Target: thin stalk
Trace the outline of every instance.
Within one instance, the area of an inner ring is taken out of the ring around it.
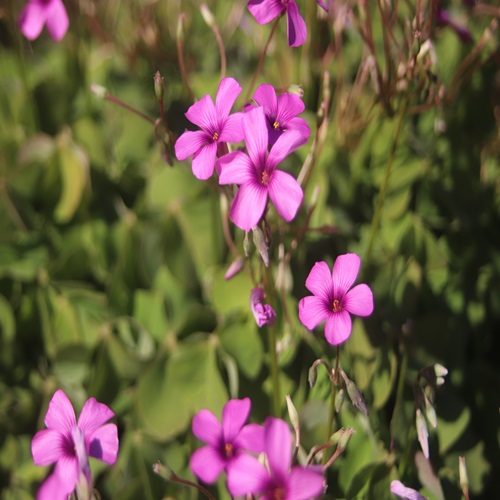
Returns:
[[[258,76],[260,74],[267,51],[276,29],[279,21],[282,16],[278,16],[273,24],[271,31],[265,46],[260,56],[257,67],[255,71],[250,85],[246,94],[244,103],[249,102],[251,96]]]
[[[398,144],[403,122],[405,116],[408,103],[408,95],[402,107],[398,121],[394,138],[385,171],[384,176],[377,200],[375,212],[371,225],[368,245],[365,257],[365,263],[369,262],[379,227],[382,214],[383,205],[388,191],[395,155],[396,149]]]
[[[127,110],[135,114],[155,127],[156,127],[156,122],[148,116],[135,108],[122,101],[108,92],[104,97],[107,100],[114,103]]]
[[[177,51],[179,66],[181,73],[182,79],[188,91],[190,98],[190,100],[194,102],[195,98],[194,94],[190,85],[184,61],[183,48],[183,42],[184,36],[183,31],[184,13],[180,13],[178,21],[177,38]]]
[[[336,347],[336,357],[335,366],[333,374],[333,378],[331,388],[330,400],[329,415],[327,429],[326,442],[329,442],[331,435],[332,437],[335,418],[335,401],[337,392],[338,374],[339,365],[340,347],[338,344]],[[323,465],[326,465],[327,461],[328,461],[326,452],[323,457]]]

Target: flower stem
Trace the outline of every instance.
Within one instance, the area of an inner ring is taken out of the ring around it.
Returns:
[[[265,57],[269,46],[278,24],[281,15],[276,18],[276,19],[272,27],[269,37],[263,50],[260,56],[257,67],[255,71],[250,85],[246,94],[244,102],[245,104],[249,101],[258,76],[262,68]]]
[[[333,378],[331,388],[330,402],[329,417],[328,421],[327,430],[326,440],[328,443],[333,433],[333,430],[335,418],[335,402],[337,390],[338,376],[339,365],[340,347],[338,344],[336,347],[336,355],[335,368],[333,374]],[[323,459],[324,466],[327,462],[327,453],[325,452]]]
[[[281,411],[281,396],[280,377],[278,359],[276,343],[276,334],[274,325],[267,327],[268,332],[269,352],[271,359],[271,373],[273,385],[273,415],[276,417],[280,417]]]

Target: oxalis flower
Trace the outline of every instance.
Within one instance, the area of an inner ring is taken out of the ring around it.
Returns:
[[[18,24],[24,36],[30,40],[35,40],[40,35],[44,25],[46,25],[50,36],[56,41],[60,41],[66,33],[69,26],[69,20],[64,6],[62,0],[30,0],[25,6],[20,14]]]
[[[250,494],[262,494],[259,498],[269,500],[277,499],[284,500],[309,500],[321,495],[324,490],[324,482],[321,469],[313,466],[309,467],[295,466],[291,468],[292,454],[292,436],[287,423],[280,419],[269,417],[264,424],[265,451],[267,459],[268,469],[255,458],[249,455],[244,455],[231,469],[231,474],[228,478],[228,488],[232,496],[238,497]]]
[[[356,279],[360,265],[360,259],[358,255],[352,253],[338,256],[331,273],[326,262],[316,262],[306,281],[306,286],[314,295],[303,298],[299,303],[299,317],[301,321],[308,329],[313,330],[321,321],[326,320],[325,329],[325,335],[328,342],[333,345],[337,345],[347,340],[351,333],[352,325],[350,313],[359,316],[369,316],[373,311],[373,293],[366,284],[361,284],[350,289]]]
[[[209,410],[204,409],[197,413],[193,419],[192,426],[193,434],[202,441],[206,442],[207,446],[197,449],[190,458],[190,467],[194,474],[205,483],[214,483],[220,474],[225,470],[229,478],[231,474],[232,467],[240,461],[245,455],[245,451],[261,453],[264,447],[264,432],[262,426],[255,424],[244,425],[248,418],[252,406],[249,398],[243,399],[233,399],[227,402],[223,409],[222,416],[222,425]]]
[[[230,111],[235,101],[242,89],[236,80],[228,77],[221,80],[217,93],[215,105],[210,95],[206,95],[188,109],[185,115],[191,122],[200,127],[202,131],[186,131],[177,140],[174,147],[176,156],[180,162],[193,155],[192,166],[193,173],[198,179],[205,180],[210,178],[213,172],[218,150],[225,143],[233,143],[240,142],[243,138],[243,132],[241,128],[241,120],[244,113],[235,113],[229,116]]]
[[[92,492],[92,484],[88,456],[93,457],[109,464],[115,464],[119,447],[116,424],[104,424],[115,415],[107,405],[97,402],[93,397],[87,400],[77,421],[70,401],[62,390],[58,390],[51,399],[44,422],[48,428],[37,432],[32,441],[32,454],[35,465],[43,466],[56,463],[54,471],[42,485],[37,494],[37,500],[51,500],[66,499],[76,488],[84,499],[83,491]]]
[[[242,152],[235,152],[225,155],[217,161],[217,168],[220,173],[219,184],[236,184],[240,186],[230,208],[230,217],[237,226],[246,231],[252,229],[260,220],[266,208],[268,196],[274,204],[279,215],[288,222],[294,218],[303,199],[303,193],[301,187],[291,175],[275,168],[291,152],[306,142],[306,138],[298,131],[292,130],[280,136],[268,153],[268,136],[264,111],[262,107],[258,107],[244,114],[242,125],[248,155]]]
[[[277,96],[274,87],[269,84],[261,84],[254,93],[253,100],[264,109],[269,137],[269,147],[271,147],[282,134],[290,130],[296,130],[300,132],[306,140],[310,134],[310,129],[307,122],[303,119],[296,116],[303,112],[305,108],[303,101],[298,95],[290,93],[285,93]],[[250,104],[245,107],[245,111],[252,110],[255,106]]]
[[[273,308],[268,304],[264,304],[265,295],[264,288],[260,287],[253,288],[251,292],[250,303],[251,309],[258,327],[266,325],[272,326],[274,323],[276,318],[276,314]]]
[[[305,42],[307,35],[307,30],[305,22],[300,13],[297,5],[294,0],[249,0],[248,5],[248,9],[257,22],[262,25],[268,23],[286,11],[287,19],[287,36],[289,46],[294,47],[300,46]],[[317,4],[327,12],[328,8],[324,0],[316,0]]]

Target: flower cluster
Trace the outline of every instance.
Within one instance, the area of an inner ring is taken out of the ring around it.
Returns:
[[[192,156],[192,171],[198,179],[209,179],[216,167],[221,185],[233,184],[240,186],[230,208],[230,218],[239,228],[248,231],[257,225],[266,211],[269,198],[274,205],[279,215],[288,222],[294,218],[304,197],[302,189],[292,175],[277,168],[280,163],[291,153],[306,142],[310,134],[310,129],[304,119],[297,117],[304,109],[304,104],[298,95],[287,93],[277,96],[272,86],[264,84],[257,89],[254,96],[255,105],[247,105],[245,112],[229,113],[242,88],[234,78],[224,78],[220,83],[215,103],[208,94],[190,107],[185,116],[202,130],[184,132],[175,143],[176,158],[181,161]],[[228,152],[227,143],[236,143],[245,140],[247,153],[242,151]]]
[[[48,465],[56,463],[54,471],[41,486],[37,495],[37,500],[65,500],[76,488],[81,498],[90,498],[89,492],[93,491],[92,481],[88,457],[96,458],[108,464],[112,464],[116,462],[119,444],[116,425],[111,423],[105,423],[115,415],[110,408],[104,404],[97,402],[93,397],[87,400],[77,421],[70,401],[62,390],[57,390],[51,399],[44,421],[47,428],[38,432],[34,437],[32,443],[32,453],[35,465]]]
[[[316,467],[292,466],[292,435],[286,422],[277,418],[268,417],[262,426],[255,424],[244,425],[248,418],[251,406],[250,400],[246,398],[241,400],[235,399],[229,401],[224,407],[221,425],[213,414],[207,410],[202,410],[194,417],[192,427],[194,435],[208,444],[193,453],[190,463],[193,473],[204,482],[213,484],[224,470],[227,475],[227,487],[233,497],[242,497],[259,494],[259,498],[279,498],[285,500],[304,500],[314,498],[322,494],[325,487],[321,470]],[[262,464],[257,458],[249,453],[258,454],[265,453],[266,465]]]

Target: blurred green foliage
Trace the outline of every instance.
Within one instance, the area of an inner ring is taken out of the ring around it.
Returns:
[[[194,1],[67,1],[71,29],[59,45],[45,34],[32,44],[23,39],[15,23],[22,5],[11,0],[0,8],[0,488],[2,499],[31,498],[48,470],[32,465],[30,439],[42,425],[48,402],[56,388],[63,388],[78,409],[92,395],[115,410],[120,433],[120,455],[114,468],[92,464],[102,498],[197,498],[196,492],[154,476],[151,466],[160,459],[180,476],[193,480],[187,461],[198,444],[189,432],[192,414],[205,407],[218,414],[229,397],[252,397],[252,420],[263,421],[271,407],[266,334],[257,329],[249,308],[252,275],[244,272],[228,282],[222,278],[232,259],[223,235],[220,194],[215,183],[203,183],[193,178],[188,161],[167,166],[151,124],[89,92],[92,81],[104,86],[115,96],[155,119],[159,114],[152,81],[156,69],[165,77],[167,122],[176,136],[188,126],[183,114],[191,103],[179,70],[176,41],[178,15],[185,12],[184,60],[195,96],[214,95],[220,80],[219,50]],[[321,367],[314,389],[307,387],[307,370],[318,356],[331,362],[336,355],[320,333],[313,336],[297,322],[297,301],[307,293],[304,281],[315,260],[333,261],[337,255],[354,250],[363,258],[362,281],[369,283],[375,295],[375,315],[363,321],[355,320],[352,337],[341,349],[341,365],[362,391],[371,413],[366,418],[344,401],[336,424],[356,429],[345,453],[335,463],[329,475],[329,498],[389,498],[390,480],[398,478],[431,498],[459,499],[458,456],[465,456],[472,498],[499,498],[500,492],[494,473],[500,469],[499,391],[500,267],[500,85],[498,35],[488,14],[465,9],[461,2],[449,2],[450,11],[466,23],[476,42],[464,45],[450,28],[434,28],[435,66],[411,80],[397,79],[398,66],[384,50],[384,29],[376,2],[371,3],[376,54],[386,85],[379,89],[358,25],[364,21],[363,9],[355,2],[336,2],[329,19],[317,14],[315,2],[298,2],[310,28],[308,42],[301,50],[287,47],[284,22],[280,24],[258,80],[282,88],[301,83],[313,138],[289,163],[296,175],[301,162],[308,161],[317,123],[323,126],[301,211],[289,230],[273,218],[272,272],[286,280],[282,300],[275,302],[282,383],[300,412],[305,450],[325,440],[330,383]],[[246,1],[208,3],[219,23],[226,50],[229,75],[238,79],[244,90],[236,104],[240,108],[271,27],[257,25],[246,10]],[[416,437],[414,389],[419,371],[438,362],[449,370],[445,384],[435,391],[436,428],[429,427],[430,462],[423,457]],[[278,266],[279,244],[287,250],[313,207],[310,225],[284,269]],[[414,7],[400,5],[397,37],[413,37],[404,19],[412,19]],[[332,100],[325,114],[316,115],[328,89]],[[218,498],[226,498],[222,479],[213,489]],[[416,110],[444,88],[445,97]],[[243,234],[231,230],[241,254]],[[255,276],[262,272],[256,255],[251,258]]]

